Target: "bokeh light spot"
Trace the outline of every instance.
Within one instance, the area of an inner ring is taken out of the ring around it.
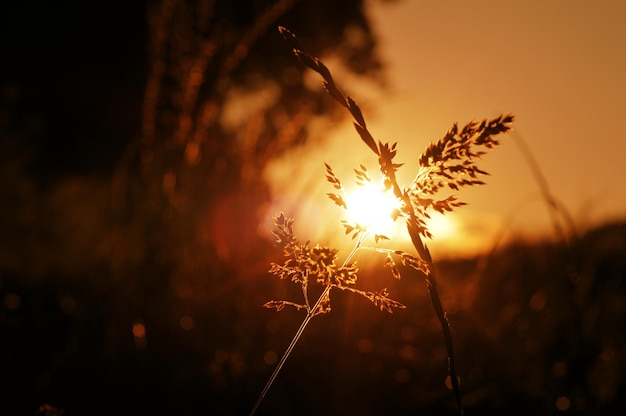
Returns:
[[[180,327],[185,330],[191,330],[195,328],[195,321],[192,317],[188,315],[185,315],[180,318],[179,323]]]
[[[570,407],[570,399],[564,396],[560,397],[556,400],[556,406],[558,410],[563,411],[567,411]]]
[[[134,337],[135,345],[136,349],[144,349],[146,346],[146,329],[143,323],[137,321],[132,328],[132,333]]]
[[[616,356],[615,351],[613,348],[605,346],[602,351],[600,355],[601,359],[605,362],[609,362],[614,360]]]
[[[75,313],[77,310],[77,306],[75,298],[72,295],[66,294],[59,299],[59,304],[64,313],[68,315]]]
[[[278,357],[277,353],[275,351],[269,350],[271,351],[266,351],[264,355],[264,362],[268,365],[273,365],[277,363]]]
[[[410,360],[414,358],[416,354],[415,348],[413,346],[409,345],[402,345],[398,350],[397,355],[401,358],[406,360]]]
[[[545,307],[547,299],[545,293],[541,292],[543,291],[539,291],[534,293],[531,297],[529,301],[529,305],[531,310],[539,312],[540,311]]]
[[[367,339],[363,338],[358,341],[357,347],[360,352],[365,353],[369,353],[373,351],[373,342],[369,339]]]
[[[6,309],[10,310],[14,310],[18,309],[21,305],[22,301],[20,296],[18,294],[14,293],[8,293],[4,296],[3,300],[3,304]]]

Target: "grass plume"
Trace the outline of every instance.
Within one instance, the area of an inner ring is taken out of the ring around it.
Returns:
[[[433,238],[426,225],[432,211],[444,214],[466,204],[455,195],[462,188],[485,184],[482,178],[489,174],[478,167],[477,162],[490,150],[501,143],[496,137],[510,130],[514,117],[509,114],[476,122],[472,121],[461,127],[455,123],[441,139],[428,145],[418,160],[419,168],[414,180],[407,186],[400,186],[395,173],[404,165],[395,161],[398,150],[396,144],[377,141],[368,129],[362,112],[355,100],[341,91],[336,84],[329,70],[321,60],[306,52],[294,34],[284,27],[279,27],[280,33],[292,48],[293,53],[301,63],[321,75],[326,92],[351,114],[354,126],[363,143],[378,156],[378,165],[384,189],[394,195],[399,207],[391,214],[394,221],[403,218],[417,256],[398,250],[364,246],[364,240],[372,232],[368,226],[357,222],[343,221],[344,230],[355,240],[355,245],[341,266],[337,266],[337,250],[318,245],[310,248],[309,243],[301,243],[293,233],[293,220],[281,213],[274,218],[274,236],[286,259],[283,265],[272,264],[269,272],[283,279],[289,279],[302,287],[303,303],[284,300],[270,301],[264,306],[281,310],[288,306],[306,311],[306,316],[255,404],[251,414],[255,413],[306,327],[314,316],[330,311],[330,293],[333,288],[349,291],[364,296],[382,310],[392,312],[394,308],[404,308],[402,304],[391,299],[386,289],[376,292],[366,292],[356,288],[358,267],[351,260],[357,250],[366,248],[385,255],[384,264],[395,278],[401,277],[396,260],[418,271],[425,278],[433,308],[440,323],[448,357],[448,373],[459,414],[464,412],[455,361],[454,345],[450,324],[438,293],[437,274],[432,255],[423,240]],[[349,209],[341,181],[335,174],[331,166],[325,164],[327,181],[337,192],[326,194],[334,203],[345,209]],[[367,168],[361,164],[355,171],[357,185],[362,186],[372,181]],[[309,298],[309,284],[322,284],[324,290],[313,305]],[[374,234],[375,243],[389,238],[382,234]]]

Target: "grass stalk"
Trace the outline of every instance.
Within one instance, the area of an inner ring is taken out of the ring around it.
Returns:
[[[260,405],[279,374],[294,348],[300,339],[304,331],[314,316],[319,315],[322,304],[329,295],[333,285],[326,285],[323,291],[312,308],[309,304],[307,292],[304,293],[307,310],[307,314],[293,337],[263,389],[248,416],[254,416]],[[367,232],[361,232],[352,250],[344,261],[342,268],[348,264],[361,246],[363,242],[367,237]]]
[[[301,336],[311,320],[316,314],[316,312],[321,304],[321,301],[329,294],[331,287],[327,285],[324,290],[313,307],[308,311],[306,316],[301,324],[274,370],[249,414],[250,416],[254,416],[264,398],[279,374]]]
[[[513,132],[512,136],[528,166],[534,179],[538,186],[542,197],[547,207],[557,237],[566,247],[570,247],[572,240],[577,241],[578,239],[575,222],[569,212],[555,196],[549,187],[548,182],[530,148],[519,132]],[[563,219],[567,227],[567,232],[563,230],[559,216]]]
[[[471,122],[461,128],[455,123],[442,139],[429,145],[419,159],[420,169],[416,178],[407,189],[399,186],[395,173],[402,164],[394,163],[396,144],[377,142],[368,129],[360,108],[352,98],[346,95],[337,87],[329,70],[319,59],[306,52],[292,33],[284,27],[279,27],[279,32],[290,45],[294,54],[302,63],[322,76],[324,88],[329,95],[350,112],[354,126],[361,139],[378,157],[378,162],[386,191],[391,190],[401,205],[392,215],[394,219],[401,217],[405,219],[408,233],[419,258],[399,250],[373,249],[388,254],[384,264],[390,267],[395,278],[401,277],[392,256],[399,256],[403,264],[422,272],[425,277],[432,305],[440,324],[448,356],[448,372],[459,415],[463,416],[464,412],[451,328],[438,291],[436,269],[430,252],[423,239],[432,237],[426,225],[430,209],[443,214],[465,204],[452,195],[440,199],[440,190],[457,191],[462,187],[485,184],[478,176],[488,174],[477,167],[476,162],[488,151],[500,143],[493,136],[509,131],[514,116],[504,115],[480,122]],[[358,240],[341,267],[335,267],[336,250],[318,246],[310,248],[307,243],[301,244],[293,234],[293,219],[286,218],[281,214],[275,218],[274,235],[279,246],[283,247],[287,260],[284,265],[273,264],[269,271],[283,279],[287,278],[302,285],[305,303],[301,305],[288,301],[273,301],[266,303],[266,307],[282,310],[287,305],[307,310],[307,314],[262,392],[250,415],[252,416],[267,393],[308,324],[315,315],[330,310],[330,290],[335,287],[365,296],[381,309],[390,312],[395,308],[405,308],[400,303],[388,298],[386,288],[379,292],[367,292],[351,287],[357,280],[355,264],[350,261],[368,234],[368,228],[361,224],[344,222],[347,234],[352,234]],[[309,307],[307,287],[310,276],[315,281],[324,284],[325,288],[313,307]],[[326,179],[337,190],[344,189],[330,166],[326,163]],[[371,181],[366,169],[362,164],[359,169],[355,169],[357,184]],[[335,193],[328,193],[329,198],[347,210],[347,205],[342,196]],[[388,237],[375,235],[375,242]]]

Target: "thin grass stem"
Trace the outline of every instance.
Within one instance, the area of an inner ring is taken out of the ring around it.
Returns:
[[[313,308],[308,313],[298,329],[280,360],[266,384],[249,415],[252,416],[255,414],[264,398],[271,387],[301,336],[311,319],[315,316],[315,312],[321,303],[322,300],[327,296],[330,291],[331,286],[326,286],[325,290],[321,294]]]
[[[575,242],[578,238],[575,222],[567,209],[559,202],[550,189],[548,182],[530,148],[519,132],[513,130],[512,135],[525,160],[540,190],[543,199],[546,204],[557,236],[566,246],[570,246],[572,237]],[[563,230],[559,216],[560,214],[568,229],[568,234]]]
[[[393,190],[394,194],[404,206],[401,213],[406,220],[407,229],[414,247],[425,267],[418,267],[425,275],[432,304],[441,326],[448,355],[448,373],[460,415],[464,415],[459,382],[456,372],[453,339],[449,322],[439,295],[433,259],[422,238],[432,238],[423,220],[428,217],[426,210],[433,209],[443,214],[465,204],[453,195],[439,200],[434,200],[430,197],[443,189],[457,191],[462,187],[480,185],[486,183],[476,177],[487,174],[475,165],[475,161],[488,150],[500,143],[493,136],[509,131],[514,118],[510,113],[490,120],[486,119],[479,123],[471,122],[461,128],[455,123],[442,139],[429,145],[419,159],[420,169],[425,168],[424,175],[414,182],[415,189],[399,187],[395,172],[403,164],[397,164],[393,160],[397,153],[396,144],[377,142],[367,127],[361,110],[354,100],[338,88],[328,68],[319,60],[304,50],[293,33],[283,27],[279,27],[279,31],[283,37],[292,47],[294,53],[301,63],[320,74],[324,80],[323,85],[329,95],[349,111],[353,119],[355,128],[361,139],[378,157],[380,170],[385,178],[385,187]],[[539,173],[538,178],[545,198],[553,210],[557,211],[558,205],[549,192],[544,179]],[[340,182],[334,174],[330,166],[326,165],[328,181],[337,189],[341,188]],[[346,207],[343,199],[335,194],[329,194],[332,200],[340,206]],[[363,236],[359,236],[359,241],[348,258],[358,249]],[[560,225],[556,230],[562,235]],[[473,150],[482,146],[483,150]],[[319,301],[310,313],[314,312]],[[539,170],[533,169],[536,175]]]
[[[312,318],[318,314],[321,304],[328,296],[333,285],[327,285],[312,308],[308,309],[307,314],[291,341],[259,396],[248,416],[254,416],[260,405],[282,369],[285,363],[289,357]],[[367,232],[361,232],[358,237],[354,247],[344,261],[342,267],[346,266],[362,245],[368,234]],[[308,297],[305,300],[308,307]]]

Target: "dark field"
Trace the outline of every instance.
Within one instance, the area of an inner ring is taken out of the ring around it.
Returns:
[[[104,268],[94,268],[89,276],[60,275],[22,276],[6,271],[0,275],[1,314],[1,415],[34,415],[41,406],[48,405],[49,414],[92,415],[168,414],[177,415],[247,415],[270,374],[277,355],[282,354],[304,314],[290,309],[280,313],[260,307],[267,300],[288,295],[292,285],[268,275],[259,261],[258,271],[249,273],[234,266],[214,272],[201,281],[169,281],[155,269],[119,280]],[[512,244],[488,257],[439,263],[442,299],[451,319],[466,414],[559,414],[558,406],[567,414],[619,414],[626,409],[625,373],[626,269],[626,224],[616,224],[590,231],[569,250],[554,244]],[[424,280],[408,272],[396,283],[385,269],[380,276],[361,275],[361,281],[385,282],[394,296],[408,307],[393,314],[382,313],[361,297],[334,291],[332,312],[313,319],[257,414],[311,415],[456,414],[452,394],[446,387],[446,353],[436,317],[429,302]],[[260,251],[274,255],[269,247]]]

